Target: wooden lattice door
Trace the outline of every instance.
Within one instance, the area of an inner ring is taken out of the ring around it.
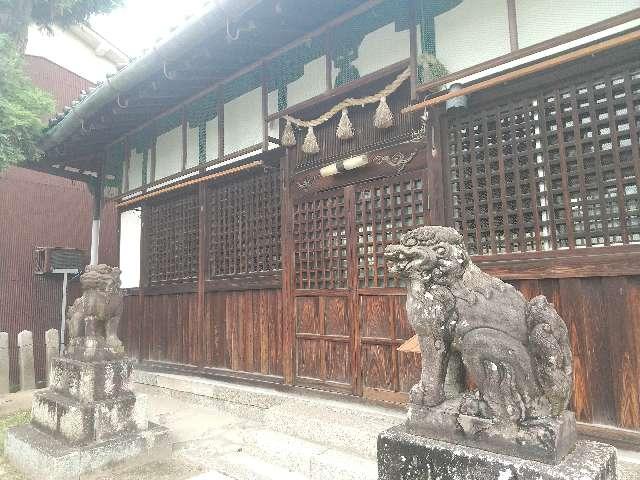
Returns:
[[[407,322],[404,307],[404,287],[387,270],[383,254],[386,245],[397,242],[404,231],[429,223],[426,171],[421,156],[425,154],[414,146],[411,151],[378,156],[386,171],[381,168],[373,170],[384,174],[375,178],[314,192],[306,192],[293,202],[293,235],[295,282],[294,305],[296,332],[295,349],[296,356],[295,373],[297,384],[386,399],[401,399],[414,382],[418,371],[418,359],[414,354],[397,353],[397,347],[413,334]],[[412,163],[412,170],[397,162],[400,158]]]

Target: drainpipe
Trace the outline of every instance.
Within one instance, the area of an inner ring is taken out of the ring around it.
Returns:
[[[100,222],[103,191],[103,177],[104,173],[103,164],[103,159],[98,160],[98,174],[95,186],[95,190],[93,196],[94,201],[91,237],[90,265],[98,265],[98,255],[100,231]]]

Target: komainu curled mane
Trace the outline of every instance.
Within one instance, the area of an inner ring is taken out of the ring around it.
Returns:
[[[460,397],[458,412],[462,415],[491,420],[492,424],[516,425],[560,415],[567,408],[572,382],[571,352],[566,325],[543,295],[528,301],[514,287],[484,273],[472,263],[464,246],[462,237],[454,229],[446,227],[421,227],[405,234],[400,245],[388,245],[385,254],[391,270],[407,279],[407,311],[409,320],[418,336],[422,354],[422,380],[411,390],[411,403],[428,407],[438,405],[445,401],[444,382],[451,353],[459,352],[466,370],[477,387],[477,392],[468,392]]]

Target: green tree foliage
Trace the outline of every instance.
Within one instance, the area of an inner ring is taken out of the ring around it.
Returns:
[[[0,32],[5,33],[13,40],[19,50],[24,51],[26,44],[28,25],[33,24],[48,29],[54,25],[64,28],[73,25],[86,22],[91,15],[106,13],[123,4],[125,0],[0,0]]]
[[[19,163],[26,160],[34,160],[37,154],[37,143],[42,131],[41,118],[53,111],[53,101],[50,96],[34,87],[23,71],[23,57],[26,44],[29,25],[34,24],[49,30],[54,24],[63,28],[86,22],[91,15],[109,12],[116,7],[122,5],[124,0],[0,0],[0,170],[12,163]]]
[[[36,88],[25,74],[23,68],[23,58],[6,35],[0,35],[0,63],[2,67],[0,71],[0,171],[10,164],[35,159],[37,155],[36,144],[42,130],[42,123],[40,118],[53,111],[53,99],[47,94]]]

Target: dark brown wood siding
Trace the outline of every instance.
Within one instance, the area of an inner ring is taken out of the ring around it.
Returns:
[[[275,376],[282,376],[282,302],[280,289],[215,292],[206,292],[204,317],[199,319],[196,293],[182,293],[151,295],[136,294],[125,296],[125,307],[120,329],[120,333],[126,344],[130,355],[140,360],[188,365],[204,368],[221,368],[244,372]]]

